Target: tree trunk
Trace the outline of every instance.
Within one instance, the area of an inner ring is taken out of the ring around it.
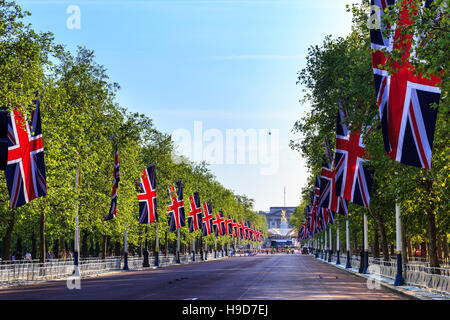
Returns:
[[[431,210],[427,212],[428,229],[429,237],[429,249],[430,263],[430,267],[440,268],[437,252],[436,237],[436,231],[435,214]]]
[[[53,253],[55,257],[55,258],[59,258],[59,240],[57,239],[55,239],[53,246]]]
[[[14,212],[10,211],[9,211],[11,215],[8,221],[6,233],[4,240],[3,255],[3,260],[10,260],[11,258],[11,238],[15,222],[15,217]]]
[[[420,244],[421,256],[421,258],[426,258],[428,257],[427,252],[427,247],[425,242],[424,242]]]
[[[23,258],[23,251],[22,238],[20,237],[18,237],[17,241],[16,254],[15,256],[16,260],[22,260]]]
[[[106,258],[107,250],[107,241],[108,239],[106,234],[104,235],[103,236],[103,240],[102,255],[102,259],[105,259]]]
[[[33,231],[31,239],[32,245],[31,256],[32,254],[32,259],[36,259],[37,255],[37,243],[36,239],[35,232]]]
[[[81,257],[85,258],[88,257],[88,246],[87,231],[84,230],[80,233],[82,233],[81,248]]]
[[[373,257],[378,259],[380,256],[379,239],[379,233],[377,225],[374,230],[374,242],[373,249],[374,247],[373,253]]]
[[[407,240],[406,227],[405,223],[401,223],[401,227],[402,239],[401,238],[402,244],[402,260],[403,264],[404,264],[408,262],[407,247]]]
[[[447,236],[445,233],[443,236],[443,245],[444,259],[447,260],[449,256],[449,252]]]
[[[408,251],[407,249],[408,258],[414,257],[413,256],[413,251],[412,246],[411,239],[407,238],[407,247]]]
[[[434,213],[435,205],[433,201],[430,201],[429,207],[427,211],[428,233],[429,239],[429,245],[430,267],[439,268],[439,262],[437,252],[437,243],[436,239],[437,235],[436,228],[435,215]],[[428,179],[422,183],[424,183],[426,188],[426,194],[429,195],[429,199],[434,199],[435,197],[432,187],[432,183],[433,183],[431,179]]]
[[[66,258],[66,250],[67,250],[65,241],[65,237],[63,236],[61,236],[59,240],[61,253],[62,254],[61,258]]]
[[[383,256],[383,260],[388,262],[390,258],[389,253],[389,247],[387,239],[385,226],[384,224],[384,220],[381,214],[379,214],[377,210],[373,211],[369,211],[372,212],[374,217],[377,222],[378,227],[381,237],[381,241]]]
[[[41,263],[45,263],[46,257],[46,253],[45,234],[45,215],[44,211],[42,211],[40,217],[40,221],[39,240],[39,262]]]
[[[168,235],[167,231],[166,233],[165,231],[165,255],[168,256],[169,250]]]

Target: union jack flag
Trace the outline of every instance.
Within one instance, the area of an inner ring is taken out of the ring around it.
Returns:
[[[184,209],[183,192],[181,179],[175,182],[176,187],[172,185],[169,188],[169,195],[171,198],[171,204],[167,208],[169,215],[169,233],[179,229],[185,225],[185,214]]]
[[[238,231],[238,235],[240,239],[244,239],[245,238],[244,231],[244,226],[243,222],[237,224]]]
[[[232,228],[233,226],[233,237],[235,237],[240,238],[241,236],[239,228],[239,223],[233,221]]]
[[[334,213],[334,212],[326,208],[321,208],[322,215],[324,219],[325,223],[325,227],[327,223],[331,224],[335,224]]]
[[[225,219],[225,235],[230,235],[234,236],[233,233],[234,235],[233,228],[233,220],[231,219]]]
[[[11,208],[16,208],[22,206],[36,198],[47,195],[47,189],[44,156],[44,150],[41,126],[40,107],[39,97],[36,93],[35,108],[31,113],[31,121],[26,121],[23,115],[16,110],[12,111],[8,119],[8,153],[7,164],[5,172],[10,199],[10,204]]]
[[[213,215],[211,214],[212,210],[212,207],[211,202],[206,203],[205,201],[203,204],[203,209],[202,228],[202,235],[205,236],[209,235],[213,231],[213,227],[212,223]]]
[[[113,178],[114,176],[113,182],[113,186],[111,198],[111,204],[109,212],[105,220],[106,221],[116,218],[117,214],[117,193],[118,185],[120,180],[119,159],[118,151],[118,147],[116,145],[116,150],[115,154],[114,163]]]
[[[346,200],[341,197],[336,195],[336,180],[335,176],[337,171],[329,165],[324,164],[322,168],[321,183],[320,194],[318,202],[318,206],[322,208],[326,208],[338,213],[348,216],[347,204]]]
[[[194,195],[189,197],[190,208],[191,210],[188,215],[188,219],[189,231],[191,233],[196,231],[200,229],[201,228],[202,210],[200,201],[200,197],[198,191],[193,194]]]
[[[216,214],[216,218],[217,219],[213,220],[213,226],[215,233],[215,237],[224,235],[225,231],[225,226],[224,222],[225,222],[222,211],[221,210],[219,214]]]
[[[366,153],[363,137],[359,131],[350,131],[344,123],[344,112],[341,105],[338,112],[337,123],[336,146],[334,170],[336,190],[335,194],[340,197],[357,204],[368,207],[370,202],[370,196],[373,179],[373,171],[366,163],[367,159],[365,159]]]
[[[157,208],[156,177],[156,167],[153,163],[141,172],[141,181],[135,181],[136,190],[138,193],[137,197],[139,202],[139,216],[140,214],[139,223],[142,224],[148,224],[157,222],[158,219]]]
[[[317,206],[313,206],[308,214],[308,222],[309,230],[308,228],[309,233],[313,238],[317,229]]]
[[[246,224],[247,228],[247,239],[252,240],[253,238],[253,229],[252,229],[249,221],[248,220]]]
[[[409,9],[417,12],[421,8],[412,8],[412,1],[402,1],[402,7],[400,17],[395,26],[388,26],[380,24],[380,28],[370,30],[372,54],[372,61],[379,114],[381,120],[385,150],[391,158],[401,163],[422,168],[430,169],[437,110],[431,106],[439,102],[441,91],[438,85],[441,81],[440,77],[433,75],[428,79],[416,74],[409,58],[414,57],[415,53],[412,47],[411,35],[404,31],[415,22],[410,16]],[[409,56],[404,55],[401,61],[388,61],[383,51],[389,52],[403,47],[407,52],[411,52]],[[371,0],[372,5],[380,8],[379,20],[380,22],[385,9],[390,5],[395,4],[396,0]],[[387,63],[397,69],[391,76],[381,67]],[[391,29],[391,38],[385,38],[382,32],[386,29]],[[424,7],[429,7],[434,1],[425,1]]]
[[[308,238],[307,233],[307,223],[305,222],[303,222],[300,227],[299,231],[298,236],[299,241],[302,241],[307,239]]]

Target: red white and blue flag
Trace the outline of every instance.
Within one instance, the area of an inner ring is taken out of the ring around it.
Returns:
[[[372,28],[370,32],[371,38],[372,60],[378,108],[382,126],[385,149],[389,157],[403,164],[429,169],[431,168],[431,161],[437,109],[431,106],[439,102],[441,91],[438,86],[441,80],[438,76],[432,75],[429,79],[417,74],[410,62],[410,58],[414,58],[415,54],[410,35],[407,30],[414,22],[410,15],[410,10],[415,14],[422,8],[412,8],[414,1],[397,0],[402,2],[399,20],[392,26],[387,26],[380,23],[380,28]],[[390,51],[403,48],[407,53],[398,61],[388,61],[383,51]],[[371,0],[371,5],[380,8],[379,22],[387,6],[395,4],[396,0]],[[390,76],[387,71],[381,67],[387,63],[396,70]],[[391,29],[391,37],[386,39],[382,32],[386,29]],[[425,1],[424,6],[429,7],[434,1]]]
[[[154,164],[149,166],[141,172],[141,182],[136,181],[136,189],[138,193],[137,197],[139,202],[139,216],[140,214],[139,223],[142,224],[148,224],[157,222],[158,218],[157,211],[157,204],[156,181],[156,167]]]
[[[248,239],[248,227],[242,220],[241,224],[242,228],[242,238],[244,239]]]
[[[239,225],[237,222],[233,221],[232,225],[233,231],[233,237],[236,237],[240,238]]]
[[[171,202],[167,208],[169,215],[169,233],[179,229],[185,225],[185,214],[184,209],[183,192],[181,179],[175,182],[175,186],[169,186],[169,195],[171,198]]]
[[[337,125],[336,144],[335,161],[334,168],[336,191],[336,195],[354,203],[368,208],[370,201],[370,196],[373,180],[373,170],[367,165],[366,150],[363,140],[363,136],[360,131],[349,131],[344,122],[344,111],[341,105],[338,112]],[[337,212],[331,208],[332,211]]]
[[[225,219],[224,224],[225,222],[225,235],[229,235],[234,236],[233,227],[233,220],[231,219]]]
[[[113,179],[113,186],[111,198],[111,204],[109,212],[105,220],[106,221],[116,218],[117,214],[117,194],[118,186],[120,179],[119,158],[118,151],[118,147],[116,146],[114,162]]]
[[[188,218],[189,232],[191,233],[201,229],[202,214],[202,210],[200,201],[200,197],[198,192],[196,192],[191,196],[189,197],[190,209],[190,213],[189,211]]]
[[[225,231],[225,223],[224,225],[225,220],[221,211],[219,214],[216,214],[216,219],[212,221],[215,234],[215,237],[224,235]]]
[[[325,208],[329,209],[333,211],[348,216],[347,201],[341,197],[336,195],[336,185],[335,176],[336,170],[327,165],[323,164],[321,175],[320,190],[320,194],[318,202],[318,207]],[[342,161],[339,166],[343,165]]]
[[[47,195],[47,189],[44,156],[44,150],[41,123],[39,97],[37,93],[35,103],[35,108],[31,113],[31,121],[26,121],[25,117],[16,110],[12,111],[8,119],[8,159],[5,173],[10,199],[10,204],[11,208],[16,208],[22,206],[36,198]]]
[[[203,205],[203,209],[202,228],[202,234],[203,236],[207,236],[212,233],[213,229],[212,221],[213,217],[212,212],[212,207],[211,202],[204,202]]]

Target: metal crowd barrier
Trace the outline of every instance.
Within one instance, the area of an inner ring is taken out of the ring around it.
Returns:
[[[421,260],[414,260],[404,264],[403,265],[403,276],[405,284],[422,288],[445,295],[450,295],[450,268],[435,268],[429,267],[429,263]],[[397,272],[397,260],[384,261],[383,259],[377,258],[369,257],[369,273],[381,276],[388,279],[395,280]],[[352,256],[351,258],[352,268],[359,267],[360,257],[358,256]],[[345,267],[347,260],[346,254],[340,254],[340,264]],[[337,254],[331,254],[331,262],[335,264],[337,259]],[[328,253],[325,261],[328,261]],[[319,253],[319,259],[322,257]]]
[[[4,261],[0,261],[0,287],[8,286],[16,284],[22,284],[43,281],[55,280],[68,278],[74,274],[74,259],[50,259],[44,263],[40,263],[36,260]],[[115,271],[119,271],[123,269],[124,263],[123,257],[109,257],[105,259],[97,258],[87,258],[79,260],[79,267],[81,276],[102,274]],[[143,263],[144,258],[137,256],[128,256],[128,268],[131,270],[144,270]],[[177,264],[176,255],[159,255],[159,267],[163,267]],[[180,255],[180,264],[198,263],[202,261],[200,254],[196,254],[195,262],[192,261],[192,253],[188,254]],[[155,266],[155,256],[149,256],[149,267]],[[218,251],[216,259],[222,259],[227,256]],[[208,260],[215,260],[213,252],[208,253]]]

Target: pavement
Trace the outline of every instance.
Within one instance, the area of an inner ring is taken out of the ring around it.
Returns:
[[[65,281],[56,281],[40,284],[0,290],[0,300],[96,300],[100,299],[105,300],[403,300],[412,298],[384,287],[368,289],[367,280],[318,260],[309,255],[292,254],[275,254],[237,257],[194,264],[177,265],[142,271],[130,271],[90,278],[81,278],[81,289],[68,289]]]

